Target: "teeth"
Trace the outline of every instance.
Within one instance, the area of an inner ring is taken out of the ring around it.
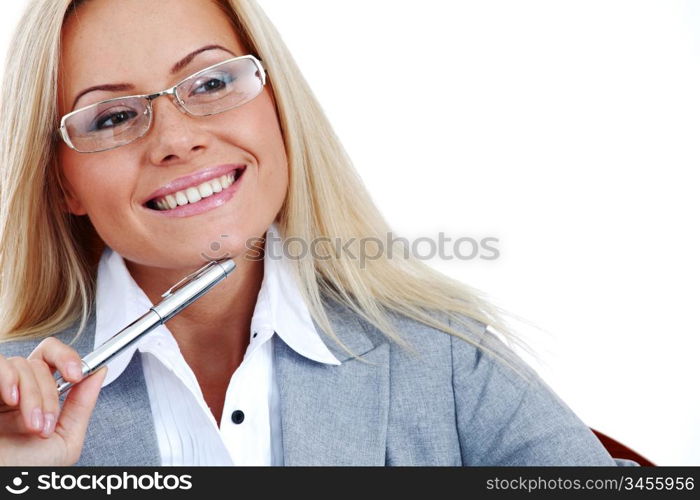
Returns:
[[[213,191],[212,186],[208,183],[204,183],[198,187],[198,191],[202,199],[212,195]]]
[[[202,198],[197,188],[193,187],[186,189],[185,193],[190,204],[191,203],[195,203],[201,200]]]
[[[232,185],[235,180],[235,173],[233,172],[205,182],[195,187],[191,187],[184,190],[169,194],[164,197],[156,199],[154,203],[158,210],[166,210],[175,208],[190,203],[195,203],[216,193],[218,193]]]
[[[186,196],[182,191],[178,191],[175,195],[178,205],[180,206],[188,204],[189,202]]]
[[[172,195],[167,195],[165,198],[166,201],[169,209],[173,209],[177,207],[178,205],[176,198]]]

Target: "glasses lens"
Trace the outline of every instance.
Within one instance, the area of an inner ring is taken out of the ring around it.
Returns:
[[[177,90],[178,97],[189,112],[195,115],[204,116],[221,112],[245,104],[260,94],[263,87],[263,82],[257,66],[251,58],[243,58],[229,62],[195,75],[181,83]]]
[[[66,120],[65,124],[68,135],[74,147],[80,152],[95,152],[109,149],[129,143],[144,134],[148,127],[150,117],[148,111],[147,102],[144,98],[128,97],[121,99],[116,99],[100,103],[87,107],[72,115]]]

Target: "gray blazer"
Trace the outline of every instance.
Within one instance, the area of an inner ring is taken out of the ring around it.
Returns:
[[[279,386],[284,464],[291,466],[314,465],[376,466],[393,465],[477,466],[547,465],[630,466],[638,463],[611,457],[593,433],[538,376],[537,383],[528,389],[519,377],[467,342],[399,315],[392,316],[401,335],[422,354],[417,356],[401,348],[344,306],[326,299],[326,311],[341,340],[370,364],[354,359],[323,333],[321,337],[342,365],[328,365],[309,360],[288,347],[278,336],[273,337],[276,372]],[[82,454],[76,466],[160,466],[159,448],[138,350],[121,376],[101,391],[88,427]],[[27,357],[40,341],[11,341],[0,344],[0,355]],[[93,313],[87,328],[73,346],[82,357],[91,351],[94,341],[95,319]],[[71,343],[78,324],[53,335],[65,343]],[[485,325],[467,317],[473,330],[463,333],[479,337]],[[480,343],[500,342],[495,336],[487,332]]]

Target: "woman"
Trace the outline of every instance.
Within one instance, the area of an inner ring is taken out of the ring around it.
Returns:
[[[616,465],[595,436],[525,363],[485,328],[489,326],[515,343],[498,310],[472,290],[395,251],[391,257],[376,246],[389,232],[275,29],[254,2],[238,1],[34,1],[25,12],[9,53],[2,105],[2,218],[0,238],[1,294],[0,394],[6,411],[0,414],[0,463],[104,465],[412,465]],[[82,380],[69,366],[159,300],[161,293],[205,261],[230,254],[238,265],[230,277],[104,369],[74,386],[60,408],[52,373],[56,370],[70,382]],[[292,237],[308,250],[290,255]],[[376,258],[358,261],[360,250]]]

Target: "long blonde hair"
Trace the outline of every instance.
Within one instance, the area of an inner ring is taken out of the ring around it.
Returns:
[[[61,32],[65,19],[84,0],[33,0],[26,9],[13,36],[6,63],[0,109],[0,340],[43,338],[73,325],[80,318],[78,335],[84,330],[93,306],[100,240],[87,216],[76,216],[59,208],[64,202],[56,153],[57,95]],[[333,237],[345,241],[363,238],[366,252],[369,238],[385,239],[391,229],[377,209],[330,124],[275,27],[254,0],[216,0],[249,50],[263,61],[270,78],[288,156],[290,177],[287,197],[278,218],[281,235],[309,242]],[[331,243],[324,248],[330,259],[319,259],[307,252],[293,259],[299,284],[312,316],[327,334],[339,342],[324,309],[321,296],[326,295],[342,303],[401,346],[411,348],[396,330],[392,315],[404,316],[477,345],[509,364],[509,351],[494,352],[486,348],[475,334],[475,319],[501,335],[502,339],[535,355],[504,319],[508,313],[488,300],[483,292],[444,275],[415,258],[390,258],[385,252],[359,266],[358,261],[343,253],[336,254]],[[361,250],[350,245],[351,254]]]

